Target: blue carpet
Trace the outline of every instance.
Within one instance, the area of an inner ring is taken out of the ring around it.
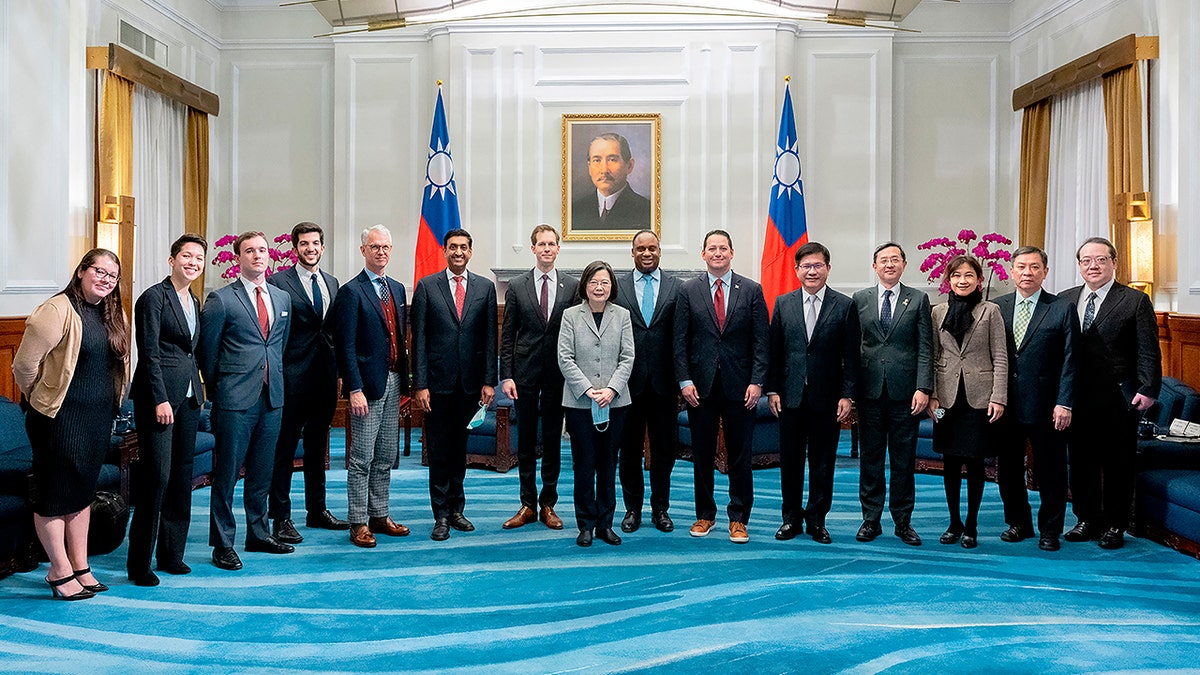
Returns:
[[[1010,672],[1049,673],[1193,670],[1200,664],[1200,564],[1152,542],[1130,538],[1125,549],[1109,553],[1091,544],[1066,544],[1058,554],[1040,552],[1034,541],[1006,545],[997,538],[1004,527],[998,493],[989,483],[980,524],[980,547],[972,552],[935,542],[947,521],[940,477],[918,475],[915,526],[927,542],[920,548],[907,547],[890,533],[867,545],[853,540],[860,521],[856,463],[842,455],[829,527],[835,543],[824,547],[804,537],[787,543],[773,540],[780,509],[778,469],[754,472],[756,499],[748,546],[730,544],[723,516],[707,539],[693,539],[685,532],[693,517],[691,464],[679,461],[673,477],[672,512],[680,529],[669,535],[645,527],[614,548],[597,541],[589,550],[575,547],[569,471],[564,470],[561,508],[568,529],[557,533],[537,524],[506,532],[499,526],[518,507],[518,476],[471,469],[467,477],[467,514],[478,530],[433,543],[426,479],[417,444],[392,477],[392,515],[414,529],[409,538],[380,538],[378,549],[357,549],[340,533],[300,528],[306,539],[294,555],[245,554],[242,572],[221,572],[207,561],[208,489],[196,491],[187,560],[195,572],[182,578],[164,575],[158,588],[137,588],[124,579],[125,548],[91,561],[97,575],[114,589],[81,604],[52,601],[41,570],[0,580],[0,672],[509,672],[522,673],[632,672],[811,673],[836,672]],[[330,507],[338,515],[345,514],[345,471],[329,471]],[[335,434],[334,466],[341,466],[340,434]],[[296,474],[294,494],[302,504],[302,478]]]

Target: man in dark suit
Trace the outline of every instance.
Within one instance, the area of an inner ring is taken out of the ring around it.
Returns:
[[[713,470],[719,430],[722,424],[728,457],[729,497],[728,513],[730,540],[736,543],[748,543],[747,525],[753,503],[753,487],[750,458],[757,406],[767,374],[768,356],[768,314],[760,284],[734,273],[731,268],[734,251],[729,233],[715,229],[705,235],[701,253],[707,272],[683,283],[677,297],[674,337],[675,376],[688,407],[689,422],[692,432],[697,521],[690,527],[690,536],[703,537],[714,527],[716,514]]]
[[[429,275],[416,283],[412,308],[414,404],[426,413],[424,442],[428,451],[430,496],[435,522],[431,537],[435,542],[448,539],[451,528],[463,532],[474,531],[474,526],[463,514],[465,502],[464,487],[468,433],[467,426],[480,405],[489,406],[494,398],[497,379],[497,302],[495,285],[489,280],[465,269],[472,255],[473,238],[465,229],[452,229],[443,237],[443,253],[447,262],[446,270]]]
[[[672,369],[662,366],[673,361],[673,336],[676,299],[681,282],[676,278],[665,275],[659,267],[661,252],[658,238],[651,230],[642,230],[632,238],[632,254],[635,270],[618,278],[617,304],[630,311],[635,345],[635,359],[628,387],[633,400],[626,415],[619,457],[620,479],[626,512],[621,524],[622,532],[633,532],[640,528],[644,496],[643,455],[645,439],[649,438],[652,523],[659,531],[670,532],[675,528],[668,512],[671,473],[675,462],[676,424],[678,405],[678,386],[672,378]]]
[[[562,394],[564,380],[558,365],[557,343],[563,310],[576,303],[578,280],[555,269],[554,264],[559,252],[559,234],[553,227],[540,223],[531,233],[531,248],[536,260],[535,268],[512,279],[507,289],[500,350],[500,377],[504,393],[515,402],[518,428],[518,460],[521,506],[515,515],[503,523],[503,529],[512,529],[539,520],[552,529],[563,529],[562,519],[553,511],[558,498],[557,485],[560,472],[560,456],[563,421]],[[542,463],[542,490],[539,496],[536,483],[538,434],[541,429]]]
[[[1075,346],[1079,333],[1074,304],[1043,289],[1048,272],[1048,257],[1040,248],[1028,246],[1017,249],[1012,256],[1011,273],[1017,291],[996,298],[1005,325],[1010,359],[1007,413],[1001,421],[1003,439],[998,457],[997,480],[1009,528],[1000,535],[1004,542],[1018,542],[1033,535],[1033,520],[1026,487],[1025,468],[1026,445],[1031,446],[1041,502],[1038,516],[1039,548],[1048,551],[1058,550],[1063,529],[1068,488],[1066,443],[1075,397]]]
[[[768,402],[772,413],[780,419],[780,463],[783,523],[774,537],[779,540],[790,540],[800,533],[803,523],[813,540],[825,544],[832,543],[825,522],[832,503],[834,471],[841,424],[851,416],[859,369],[861,337],[858,312],[851,298],[826,286],[831,267],[829,249],[813,241],[799,247],[795,255],[795,270],[802,287],[777,298],[770,325],[770,367],[767,380]],[[808,504],[802,507],[806,453],[810,472]]]
[[[572,229],[587,230],[603,230],[608,229],[627,230],[651,225],[651,204],[647,198],[633,191],[627,180],[635,165],[628,142],[623,136],[615,133],[603,133],[593,139],[589,145],[587,159],[589,174],[596,191],[576,198],[572,203],[571,222]]]
[[[285,402],[277,445],[269,503],[269,515],[273,522],[273,534],[282,542],[295,544],[303,541],[292,520],[290,494],[297,443],[303,441],[303,468],[307,527],[346,531],[350,524],[333,516],[326,507],[325,462],[331,423],[337,400],[337,373],[333,345],[333,316],[329,309],[339,287],[338,279],[318,268],[324,250],[323,231],[316,223],[301,222],[292,229],[291,240],[298,262],[296,266],[279,272],[268,278],[268,282],[290,294],[293,309],[292,326],[284,352]]]
[[[264,283],[269,260],[267,238],[260,232],[247,232],[238,236],[233,246],[241,272],[237,280],[209,294],[200,314],[200,339],[197,345],[197,359],[213,405],[212,420],[216,444],[213,456],[213,482],[211,491],[210,534],[214,565],[222,569],[237,570],[243,566],[233,547],[236,525],[232,507],[233,493],[240,467],[245,466],[243,492],[247,526],[245,548],[247,552],[292,553],[295,548],[274,538],[268,525],[267,508],[274,452],[280,428],[284,398],[283,354],[291,323],[291,302],[288,293]]]
[[[918,423],[928,404],[933,385],[933,339],[930,301],[925,293],[899,283],[906,266],[906,255],[898,243],[887,242],[874,250],[872,266],[879,279],[879,284],[854,293],[862,333],[860,395],[858,401],[860,432],[860,492],[864,521],[856,535],[858,541],[870,541],[883,533],[880,524],[885,494],[885,458],[890,458],[890,510],[894,524],[894,533],[910,546],[921,546],[921,538],[910,525],[915,493],[915,457]]]
[[[394,522],[389,513],[390,472],[399,452],[399,406],[401,396],[407,391],[406,294],[403,284],[385,275],[393,244],[390,231],[382,225],[375,225],[361,232],[360,252],[364,259],[364,269],[342,287],[335,299],[332,309],[335,321],[335,351],[343,390],[348,398],[352,441],[348,450],[347,489],[351,544],[365,548],[376,547],[375,533],[396,537],[409,535],[409,528]]]
[[[1088,238],[1076,253],[1084,284],[1064,292],[1061,296],[1076,304],[1081,333],[1077,351],[1076,398],[1069,442],[1070,480],[1074,512],[1079,521],[1063,538],[1075,543],[1099,537],[1099,547],[1113,550],[1123,546],[1132,503],[1136,469],[1137,426],[1140,415],[1154,404],[1161,386],[1161,359],[1156,318],[1150,296],[1115,281],[1116,248],[1105,238]]]

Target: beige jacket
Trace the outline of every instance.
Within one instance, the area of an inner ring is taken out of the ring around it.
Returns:
[[[72,379],[79,354],[82,336],[82,321],[66,295],[61,293],[54,296],[34,310],[27,320],[24,335],[13,360],[12,369],[15,382],[33,408],[47,417],[55,417],[63,402]],[[119,402],[123,397],[128,380],[129,360],[127,355],[121,376],[113,381],[115,400]]]
[[[932,323],[934,331],[934,383],[933,398],[938,399],[940,407],[949,408],[955,404],[961,378],[964,382],[968,406],[977,409],[986,409],[989,402],[1007,405],[1008,368],[1009,364],[1005,328],[998,306],[992,302],[982,301],[972,310],[973,324],[964,337],[961,349],[953,336],[941,328],[948,311],[948,303],[939,304],[932,309]]]

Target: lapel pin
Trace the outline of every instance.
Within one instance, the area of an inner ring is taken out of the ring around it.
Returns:
[[[903,300],[903,305],[906,306],[909,304],[909,299],[907,298]]]

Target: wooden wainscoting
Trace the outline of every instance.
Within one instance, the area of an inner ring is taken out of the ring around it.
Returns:
[[[1200,316],[1171,313],[1160,313],[1159,320],[1160,342],[1163,346],[1163,374],[1177,378],[1195,389],[1200,390]]]
[[[19,401],[20,393],[15,383],[12,372],[12,366],[14,357],[23,335],[26,317],[0,317],[0,394],[13,401]]]

